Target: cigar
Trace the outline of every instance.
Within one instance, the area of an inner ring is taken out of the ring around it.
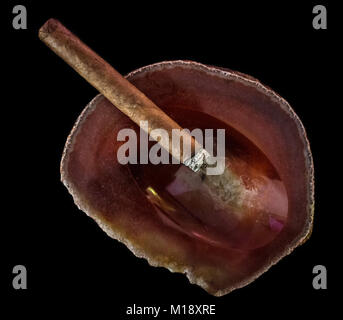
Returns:
[[[112,104],[126,115],[139,126],[141,121],[148,121],[149,126],[146,132],[176,159],[187,166],[195,172],[206,166],[206,161],[210,156],[208,152],[188,133],[181,128],[178,124],[165,113],[153,102],[98,55],[56,19],[50,19],[39,29],[39,38],[53,51],[109,100]],[[169,143],[154,136],[153,129],[165,129],[168,133],[169,139]],[[172,133],[172,129],[179,129],[174,132],[174,138],[177,137],[176,141],[180,141],[184,144],[189,144],[189,149],[183,148],[181,143],[175,143]],[[183,151],[186,150],[191,150],[191,154],[186,155]],[[146,131],[145,127],[141,128]]]

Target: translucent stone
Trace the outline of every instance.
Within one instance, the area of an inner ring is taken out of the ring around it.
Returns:
[[[183,165],[167,164],[153,165],[130,165],[130,171],[140,187],[155,207],[157,218],[161,219],[170,226],[200,241],[204,241],[215,246],[247,250],[261,247],[271,242],[282,230],[287,220],[288,202],[286,189],[276,170],[265,155],[250,141],[237,131],[216,119],[211,119],[211,128],[224,128],[226,132],[226,170],[221,176],[209,176],[201,172],[195,173]],[[204,130],[209,123],[208,116],[201,113],[195,113],[195,124],[189,123],[187,127],[192,130],[195,126]]]

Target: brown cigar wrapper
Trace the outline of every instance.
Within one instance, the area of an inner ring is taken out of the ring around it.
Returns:
[[[184,132],[180,148],[178,143],[173,143],[172,136],[172,129],[176,129],[183,130],[180,126],[166,114],[147,97],[121,75],[111,66],[58,21],[54,19],[50,19],[39,29],[39,38],[53,51],[67,63],[111,102],[111,103],[125,114],[139,126],[141,121],[148,121],[149,125],[148,134],[152,136],[156,141],[154,134],[150,134],[153,129],[163,129],[167,131],[169,135],[169,144],[162,140],[159,141],[161,146],[182,163],[187,159],[189,155],[183,155],[182,143],[190,143],[190,149],[193,155],[203,149],[192,136]]]

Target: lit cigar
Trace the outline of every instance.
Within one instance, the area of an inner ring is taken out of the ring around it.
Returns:
[[[206,161],[210,156],[208,152],[189,134],[181,129],[181,127],[132,84],[121,75],[111,66],[58,21],[54,19],[50,19],[43,25],[39,31],[39,38],[52,50],[101,93],[116,107],[125,114],[138,125],[143,121],[148,121],[149,125],[147,133],[156,140],[157,139],[152,132],[155,129],[163,129],[167,131],[169,138],[169,142],[162,139],[158,143],[175,158],[187,166],[195,172],[206,166]],[[176,141],[188,144],[188,148],[185,148]],[[173,139],[172,129],[179,129],[174,131],[174,135],[180,135]],[[191,154],[184,154],[184,150],[191,150]]]

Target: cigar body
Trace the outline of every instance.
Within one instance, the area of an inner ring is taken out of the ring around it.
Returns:
[[[169,144],[162,139],[159,142],[163,148],[167,150],[171,155],[183,163],[190,160],[189,156],[184,155],[182,147],[172,139],[172,129],[179,129],[181,133],[182,128],[147,97],[133,85],[121,75],[110,65],[85,44],[58,21],[54,19],[50,19],[43,25],[39,31],[39,38],[51,49],[108,99],[112,104],[133,120],[136,124],[140,125],[140,121],[148,121],[149,126],[147,132],[150,135],[156,140],[152,131],[156,129],[163,129],[167,131],[169,135]],[[190,144],[191,156],[198,154],[203,151],[202,146],[191,136],[184,131],[179,138],[183,137],[182,142]],[[178,135],[177,131],[174,131],[174,137]]]

